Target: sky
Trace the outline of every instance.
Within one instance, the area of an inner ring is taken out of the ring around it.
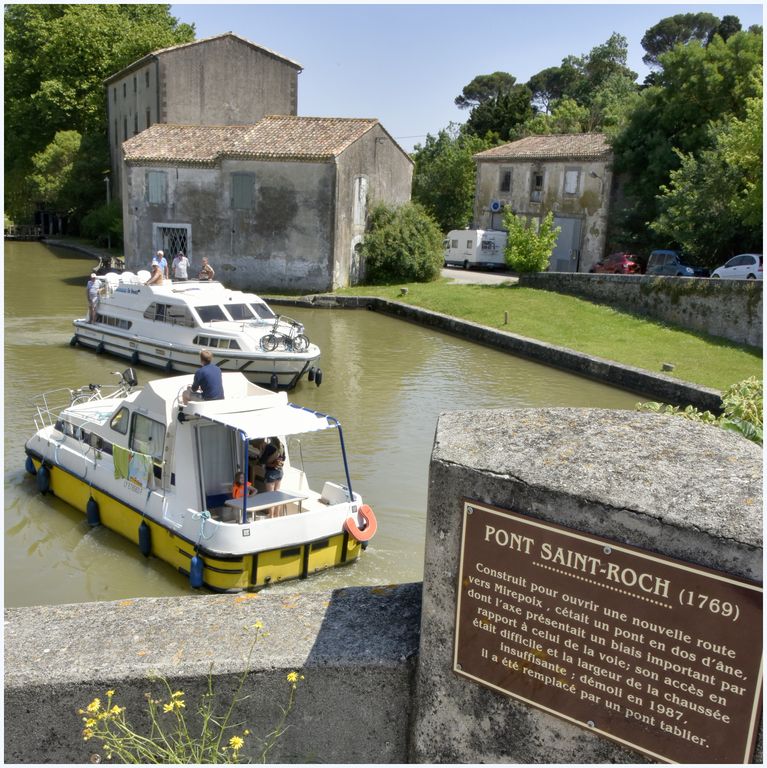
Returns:
[[[197,39],[232,32],[297,62],[304,68],[298,79],[298,115],[308,116],[376,118],[407,152],[453,122],[464,123],[469,113],[454,106],[454,99],[475,76],[499,71],[510,72],[521,84],[546,67],[559,65],[564,57],[585,55],[615,32],[627,37],[629,49],[628,65],[643,80],[649,70],[642,61],[641,39],[647,29],[669,15],[704,11],[739,17],[744,28],[763,23],[762,3],[729,5],[701,3],[692,5],[603,3],[597,4],[269,4],[245,3],[237,4],[172,4],[171,13],[180,21],[195,25]]]

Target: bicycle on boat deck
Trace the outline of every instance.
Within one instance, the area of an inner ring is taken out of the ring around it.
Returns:
[[[310,342],[307,336],[303,334],[304,325],[284,315],[277,315],[273,327],[270,332],[261,338],[260,343],[263,350],[268,352],[275,351],[281,344],[287,351],[298,352],[304,352],[308,350]]]

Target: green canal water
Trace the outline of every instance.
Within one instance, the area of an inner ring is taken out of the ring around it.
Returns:
[[[322,386],[304,381],[289,396],[294,402],[338,417],[343,427],[353,486],[374,509],[379,523],[378,533],[358,563],[272,588],[308,590],[417,581],[422,578],[429,459],[439,413],[470,408],[574,407],[632,409],[639,398],[633,394],[464,341],[442,333],[364,310],[276,309],[302,320],[312,341],[321,347]],[[110,383],[110,371],[125,368],[126,362],[69,346],[73,319],[86,315],[85,284],[95,262],[79,253],[35,243],[5,244],[4,283],[5,327],[4,412],[5,524],[5,606],[20,606],[190,594],[187,580],[163,562],[142,556],[135,545],[104,528],[89,528],[83,515],[59,500],[36,492],[34,479],[24,471],[24,441],[34,432],[32,397],[58,387],[76,387],[91,382]],[[342,481],[343,469],[304,454],[309,475]],[[136,366],[140,383],[163,375],[158,370]]]

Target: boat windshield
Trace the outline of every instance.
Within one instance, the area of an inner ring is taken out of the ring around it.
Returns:
[[[257,316],[262,319],[274,319],[276,316],[274,312],[265,304],[261,303],[255,303],[249,306]]]
[[[229,304],[225,305],[225,308],[233,320],[237,321],[242,320],[253,320],[254,314],[249,305],[242,303],[244,304]]]
[[[199,306],[195,308],[198,315],[203,323],[219,321],[227,321],[228,319],[221,306],[217,305],[210,305],[206,306]]]

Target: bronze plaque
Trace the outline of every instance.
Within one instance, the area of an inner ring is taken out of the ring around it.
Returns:
[[[684,763],[749,762],[753,754],[761,702],[762,663],[762,589],[758,585],[689,564],[464,499],[463,528],[456,617],[454,671],[460,675],[584,727],[658,760]]]

